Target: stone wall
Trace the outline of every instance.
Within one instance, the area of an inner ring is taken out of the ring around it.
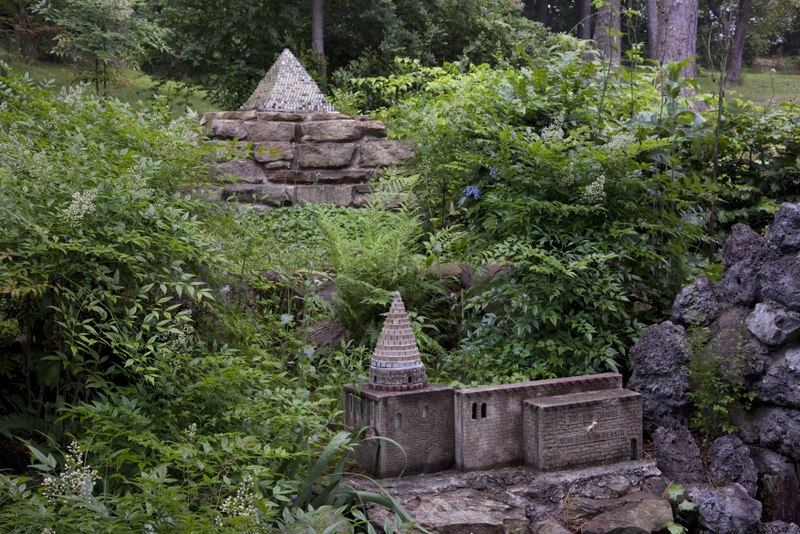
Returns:
[[[642,443],[642,407],[640,394],[622,389],[614,389],[549,397],[529,400],[524,403],[525,464],[543,470],[549,470],[580,465],[595,465],[617,461],[638,460]]]
[[[463,470],[489,469],[524,463],[523,404],[524,400],[598,390],[620,389],[622,385],[621,375],[613,373],[595,375],[473,388],[457,391],[455,395],[455,410],[456,468]]]
[[[270,207],[309,203],[325,203],[343,206],[360,207],[366,203],[370,189],[368,182],[377,168],[404,164],[414,159],[414,150],[411,142],[387,140],[386,126],[382,122],[360,116],[352,117],[336,113],[301,113],[238,111],[230,112],[208,113],[204,115],[213,142],[241,147],[241,151],[234,150],[234,160],[222,155],[216,169],[223,182],[219,192],[222,199]]]
[[[413,391],[389,392],[370,390],[367,384],[361,384],[358,388],[353,385],[345,385],[346,425],[351,428],[371,426],[375,435],[388,438],[396,443],[386,440],[367,440],[356,447],[355,458],[361,467],[380,478],[396,476],[403,474],[431,473],[452,468],[454,455],[453,389],[432,384]]]

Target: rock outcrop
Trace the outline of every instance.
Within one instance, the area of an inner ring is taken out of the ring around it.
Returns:
[[[630,353],[633,374],[628,387],[641,392],[645,398],[645,428],[652,435],[656,459],[665,476],[689,488],[686,497],[698,507],[679,520],[713,532],[752,532],[777,533],[798,531],[796,522],[800,521],[800,486],[797,469],[800,464],[800,255],[800,205],[782,204],[764,238],[745,225],[736,224],[723,248],[723,277],[717,284],[702,276],[681,290],[673,305],[672,320],[647,328]],[[754,400],[749,411],[729,404],[730,422],[738,428],[737,434],[720,437],[710,445],[700,462],[700,452],[686,424],[691,402],[692,381],[685,371],[691,358],[717,362],[717,374]],[[693,343],[697,354],[689,352],[688,329],[704,343]]]

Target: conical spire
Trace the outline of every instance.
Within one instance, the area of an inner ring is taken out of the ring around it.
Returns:
[[[419,350],[400,293],[395,292],[393,301],[379,338],[372,358],[370,372],[370,387],[377,390],[399,391],[423,388],[426,382],[425,368],[421,360]]]
[[[331,112],[336,112],[335,108],[330,104],[314,81],[290,50],[285,48],[250,97],[240,110],[274,111],[289,112],[312,112],[316,111]]]

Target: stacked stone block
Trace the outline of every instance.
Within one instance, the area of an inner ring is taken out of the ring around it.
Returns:
[[[414,159],[414,148],[410,142],[386,140],[386,127],[382,122],[361,116],[353,117],[334,112],[267,112],[248,110],[231,112],[207,113],[205,118],[213,142],[220,144],[219,154],[226,154],[217,164],[216,172],[223,182],[220,193],[223,200],[245,202],[267,207],[312,203],[325,203],[343,206],[361,207],[368,201],[369,181],[377,168],[405,164]]]

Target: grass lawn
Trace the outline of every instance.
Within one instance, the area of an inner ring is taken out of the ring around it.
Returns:
[[[793,73],[784,71],[772,74],[768,71],[744,71],[742,75],[742,81],[741,85],[725,88],[728,98],[741,98],[745,100],[750,100],[762,106],[788,101],[795,101],[800,102],[800,73]],[[716,93],[718,89],[718,74],[705,71],[696,77],[696,80],[704,92]]]
[[[166,96],[169,100],[171,108],[176,114],[183,113],[187,106],[200,113],[212,110],[212,106],[202,91],[191,91],[183,90],[174,82],[158,85],[148,76],[141,72],[128,69],[121,69],[118,73],[118,78],[111,83],[108,88],[109,95],[125,102],[132,104],[149,100],[156,94]],[[55,87],[63,87],[79,84],[78,71],[75,64],[65,63],[51,63],[21,59],[11,55],[0,49],[0,59],[10,65],[14,71],[20,74],[27,72],[34,80],[47,81],[52,81]],[[93,87],[89,87],[88,91],[94,91]]]

